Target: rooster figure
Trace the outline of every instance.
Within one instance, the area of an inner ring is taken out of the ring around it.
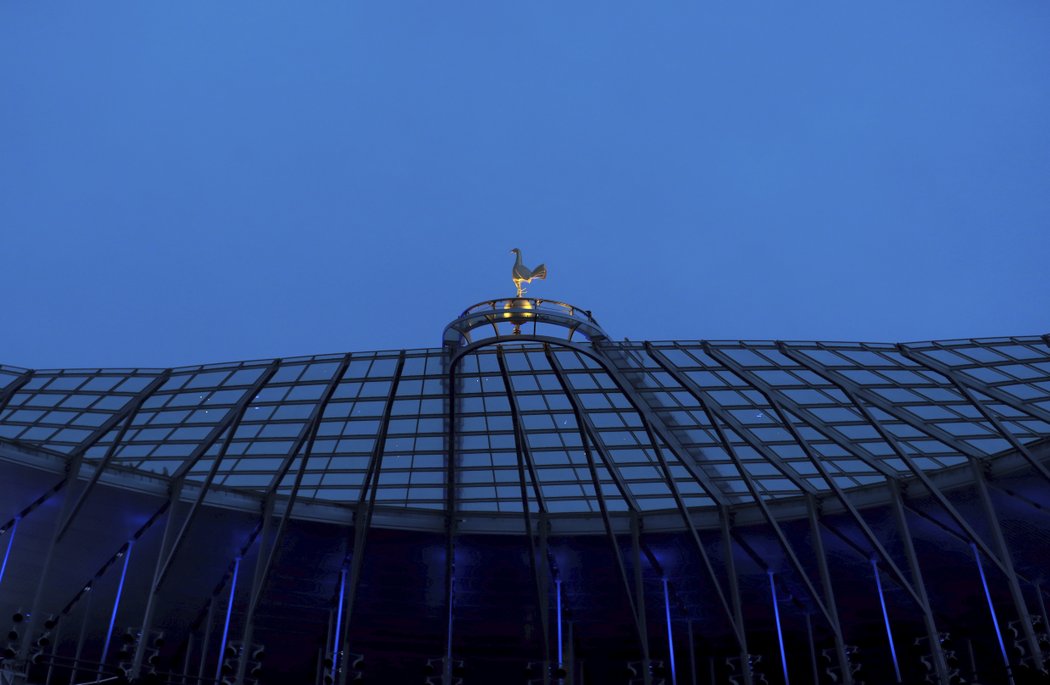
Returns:
[[[530,269],[522,264],[521,252],[519,248],[515,248],[510,251],[516,255],[516,260],[512,270],[512,279],[517,290],[517,296],[520,297],[527,291],[522,287],[522,283],[530,283],[534,279],[546,280],[547,272],[545,265],[541,264],[534,269]]]

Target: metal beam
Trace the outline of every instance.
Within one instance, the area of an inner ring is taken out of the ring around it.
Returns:
[[[168,513],[154,567],[153,580],[150,587],[156,587],[166,553],[170,545],[176,518],[178,505],[183,482],[179,479],[172,482],[170,491]],[[133,657],[130,678],[134,681],[141,676],[142,664],[149,641],[149,636],[158,597],[156,592],[150,592],[147,598],[146,606],[141,623],[141,638],[137,644]]]
[[[75,517],[82,507],[95,486],[110,463],[117,450],[122,444],[125,436],[147,396],[138,395],[130,406],[118,432],[101,460],[96,464],[93,472],[87,483],[81,490],[73,505],[59,526],[57,534],[56,542],[61,541]],[[170,369],[162,373],[154,382],[158,385],[168,379],[171,374]]]
[[[576,397],[571,391],[566,380],[561,373],[561,368],[551,352],[549,346],[545,346],[545,351],[554,374],[570,402],[575,418],[596,498],[607,536],[613,548],[615,558],[635,625],[644,660],[649,660],[647,635],[634,598],[622,556],[621,549],[614,532],[598,475],[596,463],[590,446],[591,442]]]
[[[981,451],[958,439],[953,435],[907,412],[903,411],[880,395],[844,376],[835,370],[818,363],[801,351],[793,349],[782,342],[777,342],[778,350],[787,357],[804,367],[814,371],[843,390],[849,389],[847,394],[860,398],[918,431],[941,442],[968,457],[979,458],[986,456]]]
[[[651,665],[649,661],[650,649],[647,627],[647,620],[645,604],[644,580],[640,549],[640,543],[641,527],[638,512],[630,512],[630,526],[632,561],[637,607],[638,621],[642,638],[642,649],[644,657],[643,666],[643,685],[651,685],[652,677]]]
[[[143,402],[165,382],[170,374],[169,369],[154,378],[149,384],[133,397],[120,409],[115,412],[67,455],[66,471],[59,487],[64,487],[73,483],[78,477],[85,453],[96,443],[112,430],[122,421],[136,412]],[[72,488],[70,486],[61,505],[52,536],[39,571],[37,584],[32,603],[31,613],[25,633],[28,639],[22,641],[18,654],[18,659],[25,659],[33,642],[33,638],[40,626],[41,616],[46,613],[41,607],[56,549],[60,541],[63,528],[67,526],[66,519],[73,502]]]
[[[601,439],[599,433],[588,415],[583,409],[575,392],[569,383],[564,370],[549,345],[545,345],[544,350],[550,365],[564,393],[571,404],[578,426],[582,433],[588,434],[613,481],[631,511],[640,511],[637,501],[624,480],[615,461],[611,458],[607,447]]]
[[[760,454],[800,490],[805,494],[816,495],[816,489],[786,464],[775,451],[771,450],[763,441],[754,437],[749,428],[714,401],[710,394],[699,387],[690,379],[690,393],[695,395],[708,414],[715,414],[717,418],[735,431],[746,444]],[[646,343],[646,348],[650,355],[660,354],[664,362],[670,364],[669,360],[663,355],[655,350],[650,343]],[[676,343],[676,347],[682,347]]]
[[[384,404],[384,408],[381,416],[379,432],[373,447],[359,493],[353,519],[353,537],[350,561],[350,582],[343,609],[345,617],[336,636],[336,642],[343,654],[349,654],[350,642],[350,625],[363,566],[365,545],[373,516],[381,471],[381,464],[393,406],[405,364],[405,354],[403,350],[399,355],[393,378]],[[338,669],[338,654],[333,654],[333,663],[340,685],[345,685],[347,676],[346,669]]]
[[[30,381],[36,371],[28,370],[18,376],[7,385],[0,391],[0,413],[4,410],[12,397],[23,387]]]
[[[960,375],[949,369],[941,370],[929,365],[925,361],[913,356],[904,346],[898,345],[898,348],[902,355],[943,375],[953,384],[963,397],[975,407],[995,429],[1032,467],[1044,480],[1050,483],[1050,471],[1007,429],[999,418],[994,415],[971,391],[968,384],[964,383]]]
[[[683,466],[698,483],[707,495],[720,507],[728,507],[730,503],[725,494],[704,471],[701,463],[697,461],[690,450],[682,444],[649,403],[635,388],[618,367],[610,350],[602,347],[596,349],[603,355],[588,355],[589,358],[598,363],[614,382],[620,391],[649,428],[659,435],[675,455]]]
[[[766,400],[777,416],[779,421],[794,439],[810,462],[824,480],[838,501],[842,504],[868,541],[887,567],[894,579],[916,602],[922,610],[929,611],[928,607],[924,606],[919,595],[905,577],[879,539],[845,492],[826,468],[814,449],[789,418],[770,387],[760,382],[754,374],[739,365],[727,355],[703,342],[703,346],[708,355],[720,362],[746,382],[750,383]]]
[[[740,659],[741,673],[745,685],[753,685],[754,680],[750,664],[750,654],[747,647],[746,634],[743,630],[744,624],[741,596],[733,551],[733,536],[731,528],[731,523],[728,516],[720,517],[721,530],[726,568],[730,589],[730,593],[736,624],[741,627],[741,637],[738,641],[740,649]]]
[[[172,482],[181,481],[222,435],[226,431],[226,437],[214,458],[212,464],[182,525],[164,560],[159,573],[152,584],[151,595],[159,594],[161,588],[199,513],[201,507],[233,440],[237,429],[252,401],[273,376],[279,368],[279,361],[274,361],[267,367],[254,384],[227,414],[222,421],[211,430],[206,438],[183,463],[172,477]]]
[[[533,490],[540,512],[546,513],[548,509],[540,485],[539,475],[536,469],[530,446],[525,438],[524,429],[516,396],[507,367],[502,346],[497,348],[497,359],[510,409],[514,429],[515,445],[519,467],[519,477],[524,488],[524,471],[526,467],[533,486]]]
[[[837,608],[831,577],[819,524],[819,515],[815,498],[808,496],[806,500],[814,554],[818,563],[818,568],[826,601],[833,621],[832,629],[838,663],[844,685],[853,685],[853,680],[849,660],[845,648],[845,643]]]
[[[897,456],[926,488],[953,520],[976,545],[1005,573],[1007,572],[1002,560],[998,559],[984,541],[922,469],[918,467],[906,450],[902,448],[897,439],[878,422],[858,396],[854,394],[849,384],[840,383],[835,376],[816,363],[792,352],[781,343],[777,345],[782,353],[819,375],[835,386],[849,398],[853,405],[891,448]]]
[[[764,518],[778,539],[790,562],[809,592],[814,602],[831,626],[835,625],[831,615],[808,576],[785,535],[756,486],[754,480],[743,464],[718,421],[709,411],[710,407],[702,398],[704,394],[693,381],[676,368],[663,354],[649,346],[647,350],[652,358],[688,392],[693,396],[703,409],[723,446],[724,451],[733,463],[752,498],[760,510]]]
[[[603,361],[595,359],[603,367],[618,386],[638,414],[657,460],[657,464],[685,525],[693,540],[739,644],[743,647],[745,642],[742,625],[738,625],[728,600],[683,498],[674,479],[670,466],[656,437],[659,428],[655,424],[663,424],[655,413],[646,410],[647,403],[633,391],[631,384],[619,374],[614,362],[607,366]],[[724,518],[729,515],[724,504],[724,499],[717,487],[711,483],[696,464],[696,468],[700,475],[697,479],[701,485],[712,497],[716,504],[719,517]],[[669,436],[681,452],[676,453],[678,460],[688,469],[689,462],[681,455],[686,454],[685,449],[671,433],[665,431],[660,434],[666,443]]]
[[[976,390],[1020,412],[1043,421],[1050,423],[1050,412],[1044,410],[1039,407],[1026,405],[1015,397],[993,386],[982,384],[966,374],[961,374],[950,366],[932,358],[922,351],[909,348],[906,344],[897,344],[897,349],[902,355],[913,361],[953,380],[959,385],[963,385],[970,389]]]
[[[542,631],[543,659],[542,679],[545,685],[550,682],[550,653],[549,602],[546,572],[541,572],[533,532],[526,479],[526,453],[528,446],[518,412],[517,403],[504,358],[502,347],[497,349],[497,359],[511,412],[513,422],[523,520],[529,552],[530,569],[536,583],[538,616]],[[540,511],[540,529],[543,542],[543,558],[546,559],[546,520],[544,514],[546,510],[540,494],[538,479],[534,470],[530,469]]]
[[[907,521],[900,487],[896,481],[890,481],[888,485],[892,496],[892,509],[897,528],[905,553],[914,585],[921,599],[921,604],[924,608],[923,613],[923,621],[931,651],[931,656],[934,666],[934,671],[939,685],[950,685],[950,677],[946,659],[940,641],[940,636],[929,601],[920,567]]]
[[[449,424],[446,472],[446,496],[445,521],[446,543],[445,568],[445,596],[447,600],[447,622],[445,658],[442,676],[444,685],[454,685],[452,680],[453,666],[454,592],[455,588],[455,539],[458,527],[456,491],[457,486],[456,467],[459,418],[456,409],[457,399],[457,390],[459,386],[458,367],[459,362],[466,355],[460,355],[451,360],[447,355],[451,352],[446,345],[446,357],[448,364],[446,377]]]
[[[1032,624],[1032,619],[1014,568],[1012,558],[987,487],[984,469],[975,460],[972,464],[975,484],[982,507],[1003,565],[1008,587],[1020,621],[1022,630],[1036,670],[1043,673],[1047,671],[1039,641]]]
[[[312,451],[324,412],[336,389],[342,380],[351,359],[351,354],[345,354],[327,385],[299,436],[272,480],[267,492],[264,508],[264,532],[260,539],[259,557],[256,565],[252,590],[245,619],[245,626],[242,639],[244,649],[250,649],[254,627],[254,616],[268,579],[269,573],[276,557],[285,528],[290,518]],[[277,528],[267,551],[265,528],[270,522],[278,487],[298,455],[300,461],[293,485]],[[242,657],[239,662],[236,683],[244,684],[248,659]]]

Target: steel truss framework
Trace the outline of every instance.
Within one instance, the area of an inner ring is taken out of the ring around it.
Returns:
[[[538,639],[532,680],[544,684],[580,679],[563,579],[574,572],[552,547],[552,538],[604,536],[637,644],[637,683],[677,682],[674,644],[687,633],[691,679],[708,682],[696,658],[691,585],[701,584],[727,645],[709,677],[790,682],[792,670],[805,668],[815,681],[853,683],[859,659],[836,596],[836,574],[826,546],[834,543],[870,565],[896,681],[904,682],[883,581],[918,619],[924,678],[942,684],[957,682],[957,670],[913,538],[914,528],[934,526],[971,549],[983,583],[987,566],[1004,585],[1009,606],[985,593],[1002,654],[1002,682],[1046,674],[1045,608],[1041,579],[1019,572],[994,499],[1015,495],[990,478],[1001,464],[1050,486],[1050,347],[1045,336],[891,344],[755,341],[610,343],[587,312],[589,341],[523,333],[517,318],[514,333],[476,341],[447,334],[444,348],[344,354],[164,369],[27,370],[0,366],[0,445],[52,457],[64,466],[60,479],[16,510],[3,529],[0,601],[31,609],[2,666],[45,677],[118,673],[113,653],[86,658],[92,586],[127,566],[134,544],[155,526],[158,543],[146,570],[147,589],[131,624],[137,636],[120,672],[135,680],[157,672],[151,639],[179,560],[195,555],[202,516],[217,506],[253,511],[255,523],[187,625],[165,670],[175,682],[215,682],[223,677],[221,654],[232,644],[241,650],[225,677],[239,684],[253,681],[249,651],[287,538],[303,518],[337,523],[341,562],[325,601],[330,609],[315,677],[345,683],[353,677],[354,630],[370,538],[378,526],[440,533],[444,649],[434,660],[432,682],[452,685],[457,679],[457,617],[471,598],[457,561],[464,536],[483,533],[523,535]],[[104,490],[137,477],[164,486],[154,511],[66,601],[54,597],[53,579],[79,514]],[[19,525],[57,497],[31,594],[10,602],[2,584]],[[744,563],[766,575],[779,637],[779,654],[753,648]],[[696,561],[696,572],[674,576],[645,538],[677,534]],[[810,662],[788,655],[781,626],[781,603],[805,616]],[[40,643],[58,629],[77,636],[68,650]],[[666,618],[666,637],[654,657],[653,611]],[[118,589],[105,639],[108,646],[122,597]],[[1012,499],[1041,511],[1044,502],[1018,495]],[[829,638],[819,659],[814,631]],[[1015,636],[1009,647],[1001,636],[1008,623]],[[970,507],[955,495],[961,488],[972,494]],[[770,543],[757,549],[756,528]],[[252,556],[250,576],[240,565]]]

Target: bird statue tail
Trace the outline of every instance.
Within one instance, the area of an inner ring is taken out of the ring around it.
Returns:
[[[534,269],[533,272],[532,278],[538,279],[545,280],[547,276],[547,271],[545,265],[541,264]]]

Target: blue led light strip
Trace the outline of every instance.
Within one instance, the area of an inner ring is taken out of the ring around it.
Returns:
[[[231,618],[234,601],[241,557],[236,557],[230,593],[220,648],[215,680],[220,682],[224,654],[226,648]]]
[[[773,571],[769,569],[768,573],[775,616],[779,644],[784,675],[784,679],[785,685],[789,685],[788,669],[786,659],[786,653],[781,625]],[[741,664],[742,668],[749,668],[749,664]]]
[[[677,685],[675,658],[670,607],[669,600],[668,582],[666,578],[662,579],[665,602],[665,610],[669,648],[669,653],[671,677],[672,685]]]
[[[563,665],[563,649],[562,626],[562,610],[561,587],[561,579],[555,579],[556,591],[557,626],[557,656],[559,665]]]
[[[20,517],[15,517],[13,525],[9,531],[9,536],[5,554],[3,558],[2,564],[0,564],[0,582],[2,582],[8,563],[9,558],[11,553],[12,547]]]
[[[1008,674],[1011,674],[1011,683],[1012,677],[1009,661],[1001,633],[998,621],[983,568],[978,550],[975,543],[970,543],[980,575],[982,584],[991,615],[1004,663],[1006,667]]]
[[[337,611],[334,634],[332,640],[332,658],[333,662],[332,673],[338,673],[339,640],[340,640],[341,629],[347,570],[345,566],[341,571],[340,578],[340,582],[339,601]]]
[[[871,563],[876,584],[884,620],[896,677],[896,683],[902,682],[891,626],[885,601],[879,572],[876,558],[871,558]]]
[[[115,599],[100,661],[99,669],[98,673],[101,674],[108,652],[120,604],[133,544],[133,541],[129,541],[124,552],[124,562]]]

